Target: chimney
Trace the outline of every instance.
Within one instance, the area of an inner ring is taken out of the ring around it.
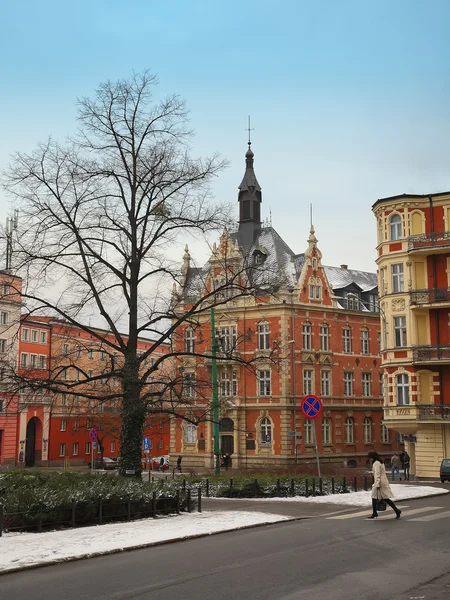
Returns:
[[[345,264],[341,264],[340,267],[342,269],[346,270],[348,267],[349,266]]]

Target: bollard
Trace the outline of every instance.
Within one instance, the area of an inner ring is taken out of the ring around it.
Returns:
[[[290,492],[293,497],[295,494],[295,484],[294,479],[291,479],[290,482]]]
[[[312,494],[314,498],[316,495],[316,482],[314,477],[313,476],[312,483]]]
[[[334,476],[332,476],[331,481],[332,490],[332,494],[335,494],[335,481]]]
[[[71,526],[74,527],[75,527],[76,523],[76,501],[73,497],[72,499],[71,502]]]
[[[189,487],[187,490],[187,507],[188,513],[191,513],[191,490]]]
[[[128,496],[127,505],[127,520],[130,521],[131,521],[131,500]]]
[[[157,516],[157,505],[156,496],[156,492],[153,492],[152,495],[152,516],[155,520]]]
[[[308,497],[309,495],[309,481],[307,478],[305,481],[305,496]]]
[[[258,491],[258,482],[256,478],[254,481],[254,489],[255,495]]]
[[[229,497],[232,497],[233,478],[230,478],[229,483]]]
[[[98,497],[99,505],[99,524],[102,524],[103,522],[103,505],[102,496],[100,496]]]
[[[209,489],[209,478],[207,478],[206,481],[206,497],[209,497],[210,494]]]
[[[354,483],[353,488],[354,486],[354,492],[357,492],[358,491],[357,486],[358,488],[357,483],[357,477],[355,474],[354,479]]]
[[[323,495],[323,480],[321,476],[319,479],[319,491],[320,495]]]
[[[342,491],[345,493],[347,490],[346,478],[344,475],[342,485]]]
[[[180,491],[181,490],[177,489],[176,496],[176,510],[177,514],[180,514]]]
[[[198,512],[202,513],[202,507],[201,503],[202,499],[202,495],[201,493],[202,491],[200,486],[198,489]]]
[[[4,507],[1,503],[0,506],[0,537],[2,537],[2,534],[4,526]]]
[[[280,484],[280,480],[278,477],[277,482],[277,491],[280,491],[280,486],[281,488]]]
[[[364,475],[364,491],[368,491],[367,477],[368,476]]]

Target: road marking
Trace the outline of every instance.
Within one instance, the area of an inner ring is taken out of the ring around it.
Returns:
[[[362,516],[368,516],[368,512],[372,509],[369,507],[364,510],[356,513],[349,513],[342,515],[333,516],[327,517],[331,520],[333,519],[338,520],[354,518]],[[400,509],[408,508],[407,504],[406,506],[399,506]]]
[[[422,508],[418,508],[410,510],[409,510],[404,514],[402,514],[402,518],[405,519],[409,519],[409,516],[412,515],[436,510],[440,510],[444,508],[445,507],[420,507]],[[378,515],[381,516],[388,517],[385,513],[382,515]],[[405,507],[399,507],[401,510]],[[410,519],[413,520],[418,520],[416,519]]]
[[[436,520],[443,518],[445,518],[450,517],[450,511],[444,511],[446,512],[426,516],[418,518],[412,519],[411,520],[411,521],[420,522],[424,522]]]

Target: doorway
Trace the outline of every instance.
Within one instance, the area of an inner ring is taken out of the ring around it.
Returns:
[[[36,439],[37,427],[40,423],[38,417],[34,417],[30,419],[27,425],[26,432],[25,464],[28,467],[33,467],[35,463],[36,455]]]

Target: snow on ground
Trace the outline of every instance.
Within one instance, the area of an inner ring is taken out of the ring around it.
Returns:
[[[266,524],[289,520],[290,517],[275,514],[257,513],[241,511],[217,511],[212,512],[195,513],[157,519],[148,519],[126,523],[119,523],[42,533],[5,534],[0,540],[0,572],[28,568],[35,565],[66,561],[72,559],[85,557],[95,554],[106,554],[114,551],[159,543],[197,535],[206,535],[254,525]]]
[[[323,504],[321,503],[354,506],[370,506],[371,502],[371,491],[362,491],[343,494],[328,495],[312,497],[303,497],[299,496],[279,498],[275,497],[271,498],[247,498],[237,499],[217,498],[217,500],[240,500],[248,502],[250,501],[279,502],[289,502],[306,503]],[[411,486],[390,484],[392,490],[394,495],[392,500],[398,501],[421,498],[449,493],[449,490],[428,486]]]

